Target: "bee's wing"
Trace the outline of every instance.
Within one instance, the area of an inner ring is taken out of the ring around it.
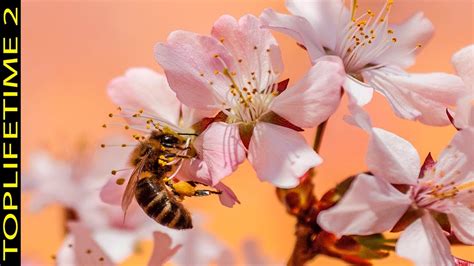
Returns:
[[[126,188],[122,197],[121,207],[125,214],[134,196],[135,190],[136,185],[139,179],[140,173],[141,173],[146,161],[148,155],[149,154],[145,155],[137,166],[132,173],[127,184]]]

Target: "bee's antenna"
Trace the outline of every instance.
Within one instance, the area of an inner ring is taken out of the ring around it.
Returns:
[[[194,133],[176,133],[177,135],[188,136],[198,136],[198,134]]]

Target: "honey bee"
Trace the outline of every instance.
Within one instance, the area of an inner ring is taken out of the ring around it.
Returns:
[[[134,196],[137,202],[147,215],[159,223],[170,228],[177,229],[189,229],[193,227],[190,213],[183,205],[180,201],[186,196],[205,196],[213,194],[220,194],[220,191],[204,190],[196,190],[197,183],[184,181],[174,182],[173,178],[179,169],[182,160],[192,158],[195,153],[189,144],[190,140],[182,136],[185,135],[190,135],[177,133],[169,129],[153,130],[148,138],[141,142],[133,151],[129,162],[135,167],[128,182],[122,198],[122,208],[125,213]]]

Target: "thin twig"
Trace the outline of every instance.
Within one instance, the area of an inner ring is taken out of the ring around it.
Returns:
[[[320,149],[322,141],[326,127],[328,120],[326,120],[317,127],[317,130],[313,146],[313,150],[318,153]]]

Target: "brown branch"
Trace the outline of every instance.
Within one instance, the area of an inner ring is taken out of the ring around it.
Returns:
[[[317,238],[318,234],[321,230],[315,221],[317,216],[317,199],[313,192],[314,185],[312,179],[315,174],[314,169],[310,169],[305,175],[300,183],[297,187],[290,189],[283,189],[277,188],[276,192],[279,199],[286,208],[289,214],[297,218],[297,223],[295,227],[296,242],[290,258],[288,262],[288,266],[296,266],[303,265],[320,253],[318,246],[313,244]],[[327,120],[318,126],[314,142],[313,149],[317,152],[319,151],[327,123]]]

